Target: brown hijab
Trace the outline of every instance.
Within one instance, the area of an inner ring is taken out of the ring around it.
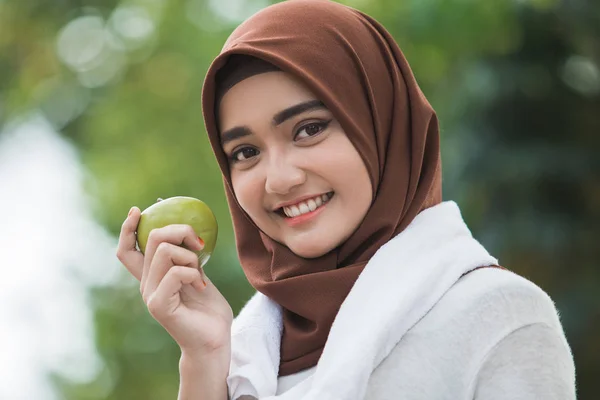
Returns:
[[[215,154],[223,174],[228,201],[232,216],[240,262],[249,281],[253,287],[282,306],[284,328],[281,345],[280,377],[317,365],[333,321],[342,303],[368,261],[381,246],[407,227],[420,211],[441,202],[441,166],[438,123],[435,113],[419,88],[403,54],[389,33],[374,19],[352,8],[327,0],[290,0],[267,7],[244,22],[231,34],[222,51],[209,68],[204,85],[202,102],[206,128]],[[238,204],[231,184],[228,161],[221,148],[216,118],[217,73],[234,53],[256,57],[300,78],[337,118],[366,165],[373,186],[373,202],[363,221],[350,238],[327,254],[315,259],[302,258],[261,232]]]

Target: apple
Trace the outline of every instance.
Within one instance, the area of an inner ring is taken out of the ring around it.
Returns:
[[[201,238],[204,242],[204,249],[200,251],[194,251],[198,257],[200,266],[203,267],[209,259],[215,247],[218,233],[218,228],[216,219],[212,211],[205,203],[198,199],[190,197],[178,196],[165,199],[158,199],[157,202],[145,209],[141,214],[137,229],[137,242],[140,250],[144,255],[149,235],[151,230],[173,224],[183,224],[190,225],[194,230],[197,236]],[[181,247],[186,247],[183,243]]]

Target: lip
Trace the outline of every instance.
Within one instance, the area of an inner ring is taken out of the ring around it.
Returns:
[[[287,224],[292,227],[305,223],[313,219],[321,213],[328,206],[330,202],[328,202],[319,207],[311,212],[294,217],[282,217]]]
[[[275,206],[272,211],[276,211],[282,208],[287,206],[296,205],[299,203],[309,199],[312,199],[319,196],[330,193],[331,192],[324,192],[320,194],[314,194],[305,196],[295,199],[291,201],[285,202],[280,203]],[[315,210],[316,211],[319,209]]]

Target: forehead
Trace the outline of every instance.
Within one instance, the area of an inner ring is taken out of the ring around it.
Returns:
[[[233,126],[237,124],[246,124],[250,116],[267,116],[271,118],[276,112],[304,101],[316,99],[313,93],[301,82],[293,76],[285,72],[279,71],[258,74],[245,79],[237,83],[225,93],[219,105],[218,113],[221,130],[227,129],[227,126]]]

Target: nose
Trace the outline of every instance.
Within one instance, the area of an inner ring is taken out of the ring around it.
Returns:
[[[267,193],[283,195],[289,193],[294,188],[304,183],[306,179],[306,175],[303,169],[299,168],[295,163],[287,158],[279,157],[268,164],[266,175],[265,189]]]

